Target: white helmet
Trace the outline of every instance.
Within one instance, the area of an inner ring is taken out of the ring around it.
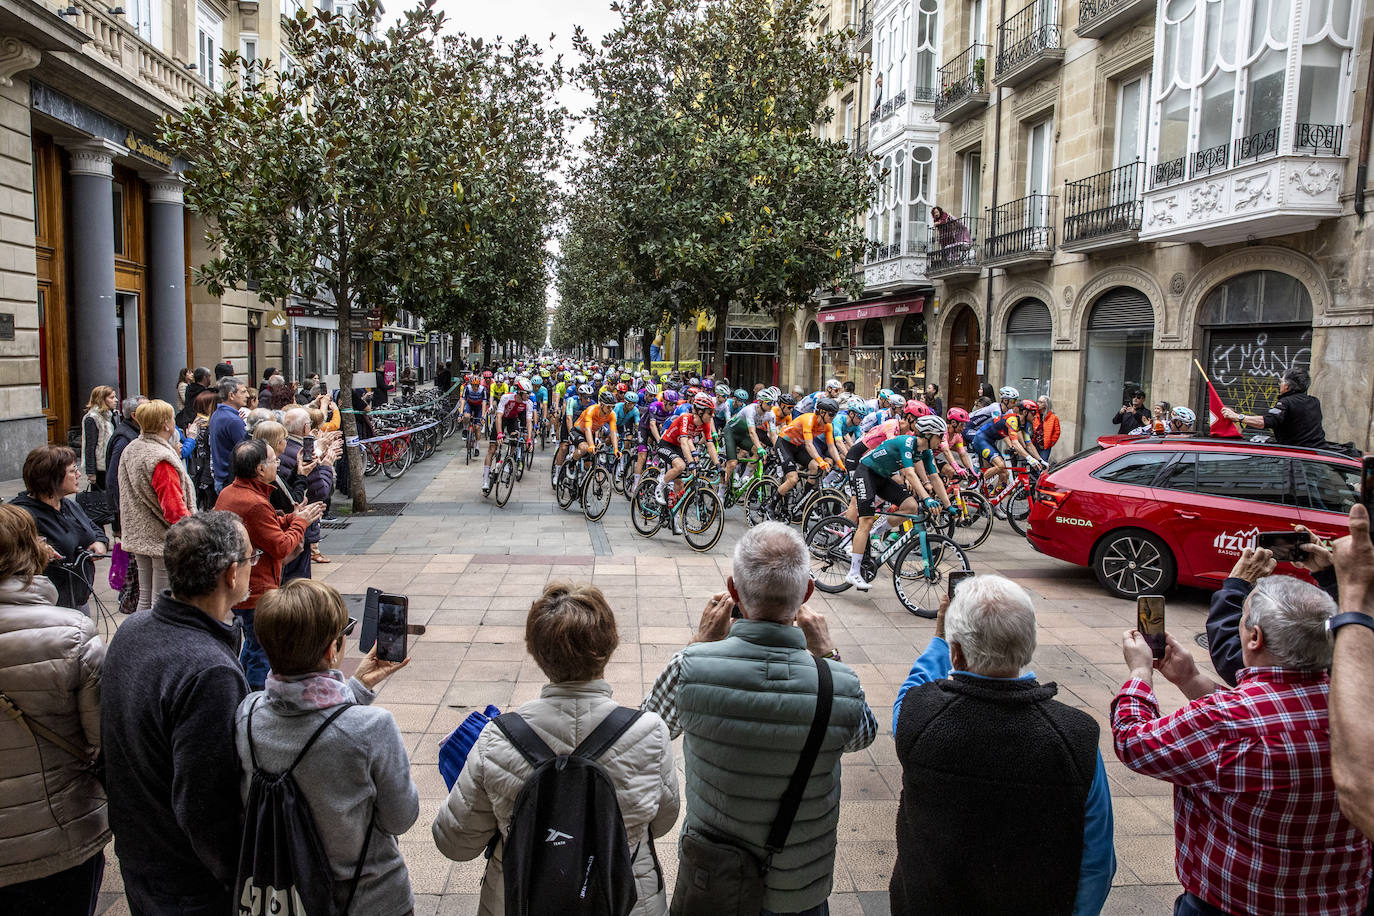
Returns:
[[[906,398],[899,394],[894,393],[888,399],[890,408],[894,416],[899,413],[906,403]]]
[[[843,386],[839,380],[832,378],[825,383],[825,390],[828,391],[832,389],[842,389]]]
[[[1015,400],[1020,398],[1020,393],[1016,388],[1009,386],[1004,386],[999,391],[999,398],[1004,400],[1011,399]]]
[[[515,387],[518,392],[528,394],[532,392],[532,386],[530,381],[523,377],[518,377],[515,381]]]
[[[925,415],[916,419],[916,428],[921,435],[928,438],[942,437],[945,433],[947,426],[944,420],[935,415]]]

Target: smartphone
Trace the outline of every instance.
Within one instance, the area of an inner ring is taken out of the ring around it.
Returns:
[[[1258,533],[1256,539],[1257,546],[1271,551],[1275,560],[1283,562],[1295,562],[1306,558],[1306,553],[1298,548],[1313,541],[1311,534],[1305,531],[1273,531]]]
[[[1364,456],[1362,463],[1361,486],[1361,501],[1372,519],[1374,516],[1374,454]],[[1370,535],[1374,542],[1374,526],[1371,526]]]
[[[299,459],[303,463],[308,463],[314,459],[314,446],[315,442],[314,437],[304,437]]]
[[[1137,598],[1137,628],[1150,646],[1154,658],[1161,659],[1165,656],[1166,647],[1165,628],[1165,600],[1163,596],[1142,595]]]
[[[407,656],[408,600],[405,596],[382,594],[378,600],[377,645],[377,658],[382,661],[397,662],[404,661]]]
[[[976,572],[972,570],[954,570],[947,574],[947,592],[949,599],[953,599],[960,583],[976,575]]]

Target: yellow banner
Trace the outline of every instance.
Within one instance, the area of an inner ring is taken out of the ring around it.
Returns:
[[[695,373],[699,374],[701,371],[701,363],[698,359],[689,361],[680,361],[679,366],[680,371],[686,373]],[[654,361],[650,367],[651,371],[657,372],[661,374],[674,371],[674,365],[672,361]]]

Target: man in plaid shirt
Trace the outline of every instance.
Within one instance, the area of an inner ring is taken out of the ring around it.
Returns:
[[[1222,687],[1200,673],[1190,653],[1169,636],[1164,658],[1155,661],[1146,640],[1135,630],[1123,635],[1123,654],[1132,673],[1111,704],[1115,753],[1129,769],[1173,783],[1177,873],[1185,891],[1176,903],[1175,916],[1216,916],[1220,914],[1358,914],[1363,911],[1370,887],[1371,844],[1340,812],[1331,771],[1328,714],[1329,667],[1332,654],[1324,623],[1335,611],[1334,601],[1317,587],[1283,575],[1261,578],[1247,600],[1239,625],[1244,661],[1235,689]],[[1156,669],[1192,702],[1175,713],[1162,717],[1151,682]]]

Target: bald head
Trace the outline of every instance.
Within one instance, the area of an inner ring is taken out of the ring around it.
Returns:
[[[287,410],[284,415],[283,422],[288,434],[292,436],[304,436],[311,426],[309,414],[305,409],[297,407]]]

